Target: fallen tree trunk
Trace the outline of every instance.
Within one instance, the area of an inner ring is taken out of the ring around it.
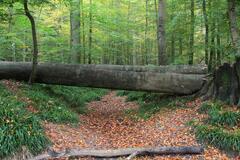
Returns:
[[[236,62],[234,65],[226,64],[219,67],[211,76],[207,76],[207,69],[203,66],[188,66],[184,65],[170,66],[127,66],[105,65],[78,65],[56,64],[39,64],[35,82],[40,83],[72,86],[89,87],[114,89],[157,92],[178,95],[191,95],[196,93],[205,100],[210,98],[222,100],[231,104],[236,104],[240,105],[240,62]],[[0,79],[13,79],[23,81],[28,81],[31,71],[31,63],[22,63],[0,62]]]
[[[155,148],[132,148],[113,150],[97,150],[81,149],[83,150],[71,149],[73,150],[68,149],[64,151],[60,152],[50,151],[46,154],[40,155],[30,160],[39,160],[55,158],[61,158],[80,157],[85,157],[104,158],[109,158],[124,157],[133,155],[135,156],[154,155],[183,155],[202,154],[205,150],[201,147],[157,147]]]
[[[77,86],[88,87],[105,88],[114,89],[131,90],[142,91],[151,91],[172,94],[187,95],[192,94],[200,90],[204,82],[204,78],[206,73],[206,67],[200,66],[167,66],[155,67],[151,66],[147,67],[133,66],[95,65],[78,65],[56,64],[39,64],[35,80],[36,83],[54,84],[61,85]],[[0,79],[13,79],[23,81],[28,81],[31,71],[31,63],[20,63],[2,62],[0,65]]]

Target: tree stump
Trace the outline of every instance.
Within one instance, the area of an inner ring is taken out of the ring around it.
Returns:
[[[240,62],[237,62],[232,65],[226,63],[221,66],[213,73],[213,77],[210,79],[208,79],[200,92],[200,94],[204,100],[212,98],[216,100],[220,100],[225,102],[231,105],[240,105]]]

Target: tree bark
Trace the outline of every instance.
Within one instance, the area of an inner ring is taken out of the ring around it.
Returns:
[[[220,26],[219,22],[220,23],[218,18],[217,28],[217,32],[216,36],[217,42],[217,66],[220,66],[221,64],[221,51],[222,53],[221,47],[221,43],[220,30]]]
[[[170,66],[160,66],[156,67],[150,66],[142,67],[144,66],[128,66],[106,65],[78,65],[56,64],[38,64],[35,82],[38,83],[62,85],[86,87],[105,88],[114,89],[157,92],[175,95],[195,95],[201,97],[205,100],[210,98],[222,100],[231,104],[240,104],[240,62],[237,62],[233,65],[225,64],[217,69],[211,76],[207,76],[207,67],[203,66],[186,66],[182,65]],[[23,81],[27,81],[29,76],[31,73],[31,63],[24,63],[2,62],[0,64],[0,79],[11,79]]]
[[[190,41],[189,56],[189,65],[192,65],[193,64],[194,52],[194,36],[195,20],[195,12],[194,14],[195,10],[195,4],[194,0],[191,0],[191,22],[190,37]]]
[[[206,0],[203,0],[203,5],[202,3],[203,8],[203,12],[205,27],[205,64],[208,65],[209,57],[209,31],[208,16],[206,6]]]
[[[165,28],[165,0],[159,0],[158,9],[158,24],[157,29],[158,35],[157,33],[158,37],[158,64],[161,65],[166,65],[167,63],[166,46]]]
[[[64,151],[60,152],[57,152],[51,151],[51,153],[40,155],[36,157],[31,159],[32,160],[40,160],[54,158],[68,158],[73,157],[77,158],[84,157],[105,158],[110,158],[125,157],[133,154],[136,156],[155,155],[181,155],[198,154],[202,154],[205,150],[201,147],[158,147],[154,148],[132,148],[113,150],[94,150],[84,149],[80,150],[74,149],[68,149]]]
[[[91,64],[92,62],[92,31],[93,33],[92,28],[92,17],[93,19],[92,10],[92,0],[88,1],[90,2],[89,6],[90,4],[89,17],[89,49],[88,53],[89,51],[88,56],[88,64]]]
[[[183,53],[183,41],[181,35],[179,38],[179,55],[182,55]]]
[[[81,1],[80,5],[81,3],[81,15],[82,21],[81,19],[82,23],[82,41],[83,55],[83,64],[87,63],[86,62],[86,42],[85,27],[85,22],[84,7],[84,1],[82,0]]]
[[[216,51],[215,44],[216,28],[215,18],[212,12],[210,13],[211,23],[210,31],[211,33],[211,39],[210,50],[210,54],[208,66],[210,72],[214,71],[215,67],[216,67],[215,64]],[[211,11],[214,4],[212,1],[210,2],[209,3],[209,8]]]
[[[237,5],[236,0],[228,0],[228,13],[229,17],[230,29],[232,41],[233,48],[235,52],[236,61],[240,61],[240,43],[239,32],[237,24],[237,18],[236,7]]]
[[[102,88],[119,89],[128,90],[145,91],[149,91],[173,94],[186,95],[192,94],[200,90],[203,84],[206,71],[206,67],[194,66],[191,67],[187,66],[165,66],[156,67],[126,66],[104,65],[75,65],[53,64],[38,64],[38,70],[36,76],[36,82],[39,83],[52,84],[63,85],[76,86],[91,87]],[[30,73],[31,69],[31,65],[28,63],[18,63],[4,62],[0,64],[0,79],[13,79],[17,80],[26,81]]]
[[[36,27],[34,18],[31,14],[28,8],[28,0],[24,0],[24,9],[25,13],[29,20],[31,24],[32,31],[33,47],[33,54],[32,65],[31,74],[29,76],[29,81],[28,79],[29,84],[35,83],[34,82],[36,77],[38,61],[38,43],[37,38]]]
[[[149,13],[148,9],[149,5],[149,0],[146,0],[145,4],[146,2],[146,10],[145,25],[145,56],[143,58],[145,57],[145,62],[144,62],[147,66],[148,64],[148,56],[149,48],[148,50],[149,46],[148,29],[148,22],[149,24],[148,19],[148,11]]]
[[[71,50],[71,62],[77,64],[81,62],[81,54],[80,49],[81,49],[80,45],[81,41],[80,32],[80,0],[71,0],[70,3],[70,16],[71,34],[71,44],[70,42]]]
[[[240,81],[239,77],[240,73],[240,62],[236,62],[235,64],[231,65],[227,63],[226,63],[221,66],[216,70],[213,72],[213,76],[207,81],[205,83],[200,91],[197,95],[198,96],[202,97],[203,100],[211,99],[215,99],[220,100],[232,105],[240,105]]]

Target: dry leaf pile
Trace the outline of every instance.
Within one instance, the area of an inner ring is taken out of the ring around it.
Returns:
[[[190,146],[199,145],[190,127],[185,124],[193,119],[201,119],[204,115],[198,114],[196,105],[200,104],[198,100],[187,104],[188,108],[182,108],[174,110],[169,110],[165,109],[148,120],[134,120],[124,114],[124,111],[130,109],[138,109],[138,105],[133,102],[125,102],[126,97],[117,97],[114,91],[109,93],[109,94],[103,97],[101,101],[92,102],[88,104],[89,113],[85,115],[81,115],[80,118],[81,123],[78,128],[67,125],[45,124],[46,132],[54,144],[53,149],[58,150],[62,150],[68,148],[80,148],[103,149],[111,149],[135,147],[173,146]],[[230,159],[223,153],[212,147],[207,147],[205,151],[204,155],[192,156],[162,156],[138,158],[141,159],[154,159],[158,160],[165,159],[169,159],[173,160],[180,159],[206,159],[213,160],[211,159],[221,160]]]

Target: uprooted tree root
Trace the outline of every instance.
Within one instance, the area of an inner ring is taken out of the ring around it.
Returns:
[[[203,100],[214,99],[220,100],[228,103],[232,105],[240,105],[240,62],[236,62],[235,64],[231,65],[227,63],[226,63],[218,68],[215,72],[206,79],[202,89],[197,93],[197,96],[202,98]]]

